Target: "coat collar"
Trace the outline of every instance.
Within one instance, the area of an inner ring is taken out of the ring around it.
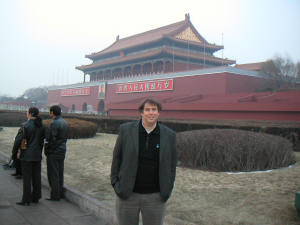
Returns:
[[[145,128],[142,123],[142,120],[140,120],[138,125],[139,129],[139,133],[147,133],[146,129]],[[157,121],[155,128],[148,134],[158,134],[160,133],[160,129]]]
[[[133,130],[134,131],[129,133],[131,133],[131,140],[133,140],[133,143],[134,149],[138,156],[139,150],[139,143],[138,145],[139,141],[138,143],[139,137],[139,121],[136,121],[136,123],[134,123]]]
[[[129,133],[131,133],[131,140],[133,140],[133,143],[134,149],[137,155],[139,154],[139,122],[141,121],[136,121],[133,126],[133,131]],[[167,135],[165,135],[164,128],[158,121],[157,124],[158,128],[159,126],[160,140],[160,162],[162,161],[164,153],[163,155],[164,148],[165,149],[166,149],[165,145],[166,146],[168,142]]]

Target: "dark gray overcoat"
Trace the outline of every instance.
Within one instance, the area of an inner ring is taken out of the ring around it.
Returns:
[[[114,149],[111,170],[111,183],[117,195],[122,199],[127,199],[131,194],[134,188],[138,165],[139,143],[139,121],[138,121],[121,124],[119,134]],[[160,143],[159,166],[159,172],[160,194],[162,201],[167,201],[171,194],[173,189],[175,179],[177,159],[176,146],[176,136],[175,132],[163,125],[158,123],[160,130]]]

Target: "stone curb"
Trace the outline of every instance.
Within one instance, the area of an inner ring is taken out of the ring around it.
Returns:
[[[115,214],[115,210],[107,205],[101,202],[96,199],[92,198],[85,194],[66,185],[64,185],[65,189],[65,196],[66,200],[67,200],[78,206],[82,209],[85,210],[102,219],[106,222],[111,225],[117,225],[117,220]],[[42,172],[42,185],[48,189],[49,189],[48,178],[47,180],[47,175]],[[6,153],[0,152],[0,159],[3,161],[9,160],[11,158]]]

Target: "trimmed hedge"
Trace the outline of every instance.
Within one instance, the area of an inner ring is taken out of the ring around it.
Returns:
[[[177,133],[177,149],[180,166],[215,171],[252,171],[274,169],[288,166],[295,163],[295,157],[293,151],[293,146],[291,142],[284,138],[277,136],[261,133],[231,129],[208,129],[204,130],[196,130]]]
[[[26,112],[19,112],[13,111],[9,112],[5,111],[0,111],[0,126],[6,127],[10,127],[14,126],[18,127],[19,126],[27,120],[27,117]]]
[[[68,139],[88,138],[93,137],[96,135],[97,129],[97,125],[94,123],[87,121],[76,119],[64,118],[66,122],[67,122],[69,126],[68,135]],[[48,119],[47,120],[43,120],[43,122],[47,128],[48,130],[50,126],[50,124],[52,120]]]
[[[176,132],[181,132],[191,130],[212,129],[216,128],[223,129],[236,129],[259,132],[260,133],[265,133],[283,137],[291,141],[294,147],[294,151],[300,151],[300,122],[272,121],[257,121],[235,120],[176,120],[160,119],[161,122]],[[76,118],[82,120],[89,121],[97,124],[97,132],[110,133],[118,134],[120,124],[138,119],[139,118],[117,117],[113,117],[68,113],[64,113],[63,118]],[[26,112],[18,111],[0,110],[0,126],[20,126],[26,119]],[[48,112],[40,112],[42,119],[49,119],[50,117]]]

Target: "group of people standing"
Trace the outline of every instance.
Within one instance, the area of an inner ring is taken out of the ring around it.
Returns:
[[[175,132],[157,121],[162,107],[160,103],[152,99],[145,99],[138,108],[141,118],[137,121],[126,123],[120,126],[119,134],[114,148],[110,176],[112,186],[116,194],[116,214],[119,225],[138,225],[141,213],[144,225],[162,225],[164,220],[166,209],[166,204],[171,195],[174,185],[176,173],[177,158],[176,147],[176,136]],[[27,149],[21,152],[21,160],[23,176],[23,196],[22,201],[17,203],[21,205],[28,205],[32,202],[37,203],[41,197],[41,167],[42,151],[45,138],[45,154],[47,157],[47,173],[49,182],[51,189],[51,195],[49,200],[58,200],[64,197],[63,186],[63,181],[64,161],[66,152],[67,132],[68,126],[61,116],[61,109],[57,106],[50,107],[50,115],[53,120],[50,126],[49,134],[47,136],[37,108],[30,108],[27,114],[29,120],[23,125],[26,131],[27,145]],[[22,135],[22,127],[15,139],[14,150],[18,149],[21,143]]]
[[[13,158],[18,158],[21,163],[21,171],[23,179],[23,191],[22,200],[16,204],[25,206],[31,203],[38,203],[42,196],[41,189],[41,166],[43,147],[44,149],[44,153],[47,158],[47,172],[49,184],[51,189],[50,196],[47,200],[58,201],[64,197],[64,191],[63,184],[64,180],[63,176],[64,170],[64,162],[66,151],[66,145],[68,134],[68,126],[64,119],[61,116],[61,109],[58,105],[50,106],[50,116],[52,119],[49,129],[45,127],[40,116],[38,108],[34,107],[29,108],[27,115],[27,121],[23,123],[15,138],[12,153]],[[26,149],[21,149],[22,140],[26,140]]]

